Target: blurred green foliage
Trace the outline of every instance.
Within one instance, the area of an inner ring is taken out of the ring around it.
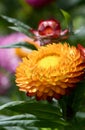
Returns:
[[[72,1],[65,0],[67,1],[59,0],[54,0],[54,3],[51,4],[47,6],[40,8],[34,8],[29,5],[24,1],[26,0],[11,0],[13,1],[9,0],[0,0],[0,14],[1,14],[15,18],[19,20],[20,20],[28,25],[36,28],[40,20],[45,19],[51,18],[55,18],[60,20],[61,18],[60,14],[57,13],[57,10],[58,8],[63,9],[69,13],[70,13],[71,16],[74,24],[74,28],[77,29],[85,25],[85,1],[83,0],[70,0]],[[7,26],[5,26],[9,24],[2,20],[0,20],[0,34],[6,33],[7,31],[7,33],[11,30],[7,30]]]
[[[7,94],[8,95],[2,96],[0,98],[0,105],[2,105],[0,108],[0,130],[37,130],[38,128],[42,130],[84,130],[85,128],[85,80],[78,84],[77,88],[75,88],[73,92],[68,96],[64,96],[59,102],[54,100],[51,105],[51,107],[49,103],[45,102],[41,102],[37,103],[33,98],[32,102],[26,95],[21,92],[18,92],[18,88],[16,86],[14,81],[14,77],[12,77],[11,82],[12,82],[12,86]],[[52,18],[58,19],[61,23],[61,25],[63,29],[67,27],[67,24],[65,23],[65,19],[59,9],[62,9],[68,12],[71,17],[71,20],[73,24],[73,33],[72,33],[67,41],[71,44],[77,45],[77,43],[80,43],[85,46],[85,0],[56,0],[51,4],[47,6],[40,8],[34,8],[29,5],[23,0],[0,0],[0,15],[3,15],[18,19],[20,21],[36,29],[40,20]],[[8,34],[14,32],[13,30],[6,28],[11,24],[1,18],[0,19],[0,35],[3,35]],[[26,100],[28,102],[20,101],[22,100]],[[7,103],[7,102],[11,102],[12,103]],[[25,110],[23,109],[25,106]],[[8,104],[3,104],[6,103]]]

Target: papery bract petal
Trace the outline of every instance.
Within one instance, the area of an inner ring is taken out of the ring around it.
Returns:
[[[61,44],[63,43],[59,43],[57,44],[53,43],[39,48],[38,51],[32,51],[27,57],[23,58],[23,62],[17,67],[16,72],[16,82],[19,87],[20,90],[26,92],[28,96],[35,96],[37,100],[49,100],[53,98],[57,98],[58,99],[62,96],[68,93],[69,89],[75,87],[76,83],[82,80],[82,76],[83,78],[85,73],[84,71],[85,67],[85,62],[84,62],[82,57],[81,56],[80,50],[75,47],[76,46],[71,46],[67,43]]]

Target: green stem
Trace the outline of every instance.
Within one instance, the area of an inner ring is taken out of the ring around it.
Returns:
[[[75,114],[74,109],[73,111],[72,105],[73,101],[69,99],[61,99],[59,102],[60,106],[61,106],[63,114],[63,118],[68,121],[71,121],[73,118]]]

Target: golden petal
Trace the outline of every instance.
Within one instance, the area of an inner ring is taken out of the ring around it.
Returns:
[[[84,61],[82,58],[80,52],[76,47],[72,46],[71,46],[67,43],[61,44],[63,43],[59,43],[57,44],[53,43],[46,46],[39,47],[39,49],[35,51],[30,52],[27,57],[23,58],[23,60],[17,68],[16,71],[16,81],[17,85],[21,91],[26,91],[28,96],[37,96],[35,97],[39,100],[43,99],[44,101],[45,99],[49,100],[53,98],[58,98],[58,100],[61,95],[65,95],[69,89],[69,88],[74,87],[77,82],[81,81],[82,78],[85,72],[84,73],[85,65]]]

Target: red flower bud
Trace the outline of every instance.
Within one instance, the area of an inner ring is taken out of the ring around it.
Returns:
[[[38,28],[37,30],[32,30],[34,29],[30,30],[35,36],[35,40],[40,41],[40,45],[49,44],[47,43],[55,42],[59,42],[59,40],[67,39],[68,37],[69,30],[68,29],[62,30],[60,24],[60,22],[54,19],[51,19],[47,20],[43,20],[39,23]]]
[[[56,20],[52,20],[54,19],[50,20],[42,21],[39,23],[38,29],[39,35],[43,35],[44,37],[44,35],[48,37],[48,36],[57,37],[60,35],[61,30],[60,23]]]

